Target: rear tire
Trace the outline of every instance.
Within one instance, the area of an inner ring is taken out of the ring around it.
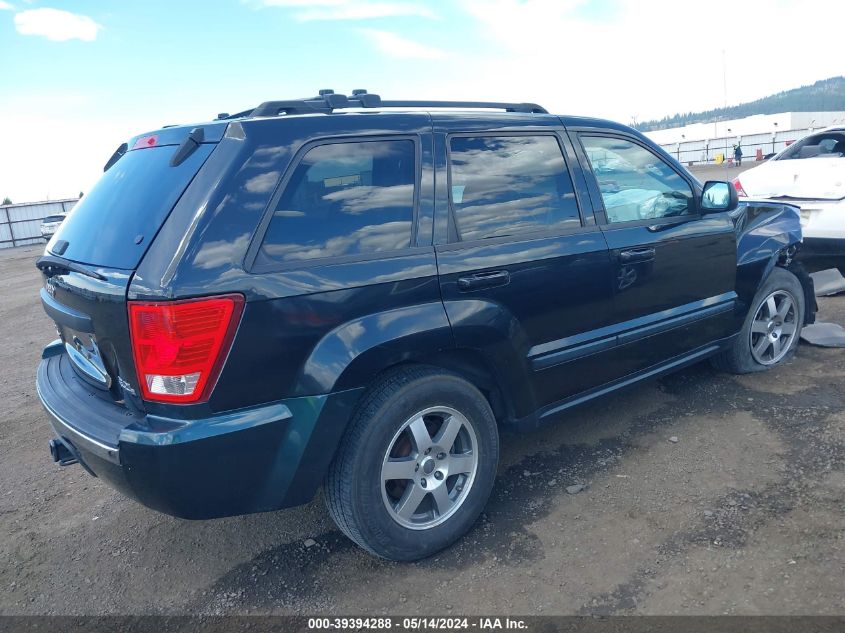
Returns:
[[[453,543],[469,530],[485,506],[493,486],[498,458],[499,444],[496,422],[488,402],[475,387],[457,375],[434,368],[416,367],[390,373],[368,391],[350,422],[349,428],[327,476],[325,497],[330,515],[345,535],[369,552],[389,560],[412,561],[431,555]]]
[[[730,347],[711,359],[716,368],[730,373],[741,374],[763,371],[789,360],[794,354],[798,344],[806,310],[803,287],[796,276],[783,268],[775,267],[754,298],[741,331]]]

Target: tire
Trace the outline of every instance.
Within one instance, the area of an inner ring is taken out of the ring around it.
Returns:
[[[429,556],[452,544],[469,530],[485,506],[493,486],[498,459],[499,441],[496,422],[489,403],[475,387],[457,375],[431,367],[416,367],[395,371],[385,376],[363,396],[327,476],[325,497],[330,515],[343,533],[360,546],[377,556],[396,561],[413,561]]]
[[[713,358],[713,365],[718,369],[736,374],[743,374],[767,370],[788,360],[793,356],[798,345],[806,311],[804,291],[798,278],[789,271],[776,266],[755,296],[740,332],[730,347]],[[772,299],[777,310],[773,319],[770,313]],[[786,301],[791,301],[792,307],[787,306]]]

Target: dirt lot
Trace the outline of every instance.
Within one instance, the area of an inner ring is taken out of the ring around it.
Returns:
[[[701,365],[581,408],[559,424],[528,435],[504,437],[499,479],[485,516],[462,542],[435,558],[407,566],[373,559],[346,541],[330,522],[321,500],[287,511],[205,522],[187,522],[158,514],[120,496],[77,466],[61,469],[50,462],[47,450],[49,427],[35,395],[34,374],[40,350],[55,334],[37,299],[39,280],[33,265],[38,248],[0,251],[0,496],[0,613],[237,613],[582,614],[844,614],[845,526],[845,355],[842,351],[802,346],[795,361],[772,372],[743,377],[727,376]],[[845,324],[845,298],[822,301],[822,318]],[[585,491],[571,496],[564,489],[575,482],[589,484]]]

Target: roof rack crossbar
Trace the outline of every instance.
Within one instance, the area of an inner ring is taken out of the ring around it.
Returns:
[[[513,112],[546,114],[547,110],[536,103],[519,103],[471,101],[382,100],[379,95],[366,92],[362,89],[355,89],[350,97],[327,89],[321,90],[318,97],[264,102],[250,112],[245,116],[276,116],[283,112],[287,114],[330,113],[337,109],[354,108],[449,108],[472,109],[496,109]],[[225,118],[243,117],[243,113]]]

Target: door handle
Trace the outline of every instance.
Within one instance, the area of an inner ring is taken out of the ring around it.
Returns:
[[[654,259],[655,255],[655,248],[651,247],[646,248],[640,248],[622,251],[619,254],[619,259],[621,263],[627,263],[648,261]]]
[[[467,291],[498,286],[505,285],[509,282],[509,272],[506,270],[492,271],[479,273],[465,277],[459,277],[457,281],[458,289],[462,291]]]

